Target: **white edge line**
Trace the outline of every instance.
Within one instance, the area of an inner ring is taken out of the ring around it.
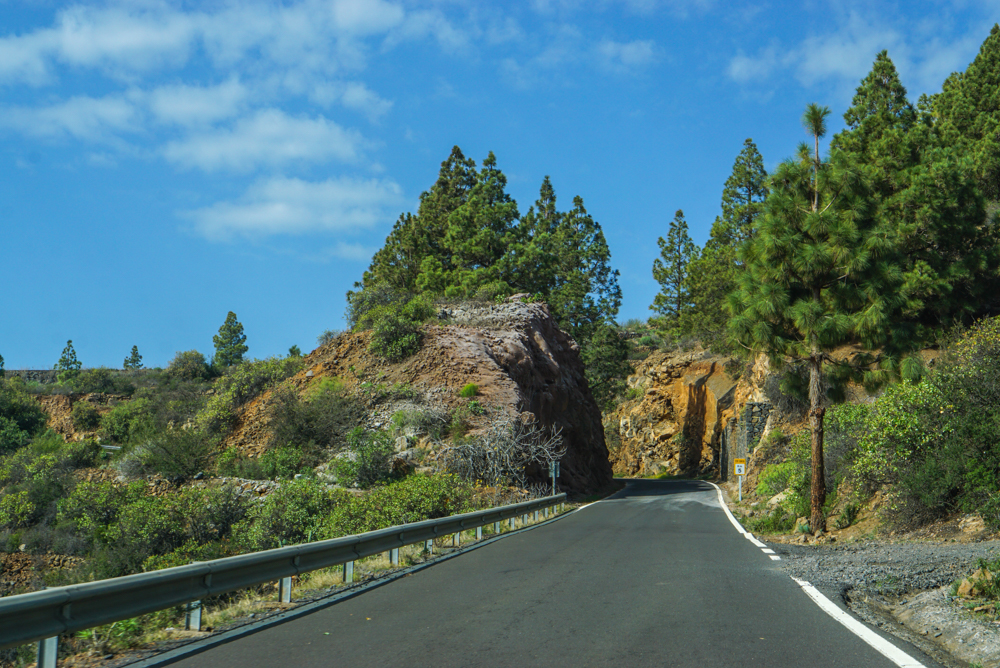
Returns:
[[[728,507],[723,498],[722,491],[720,487],[714,483],[710,482],[708,483],[716,488],[719,501],[721,507],[730,521],[739,532],[749,539],[754,540],[751,534],[744,529],[728,508]]]
[[[849,630],[901,668],[927,668],[922,664],[880,636],[837,606],[808,582],[791,577],[813,601],[824,611]],[[765,544],[756,539],[751,533],[746,531],[732,514],[724,500],[721,488],[714,483],[708,482],[716,489],[720,505],[733,526],[750,541],[760,548],[766,548]],[[772,560],[781,560],[777,555],[769,555]]]
[[[862,623],[837,606],[808,582],[791,577],[813,601],[824,611],[864,641],[901,668],[926,668],[925,666],[877,634]]]

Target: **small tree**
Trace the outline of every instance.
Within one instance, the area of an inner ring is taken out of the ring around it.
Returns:
[[[68,340],[60,358],[54,368],[59,372],[57,376],[59,383],[64,384],[71,383],[79,374],[82,367],[82,363],[77,358],[72,340]]]
[[[238,321],[235,312],[229,311],[227,316],[217,335],[212,337],[216,352],[212,363],[217,367],[223,368],[236,365],[243,361],[243,355],[249,350],[245,344],[246,338],[242,324]]]
[[[689,306],[689,291],[687,281],[687,270],[690,263],[697,253],[697,248],[688,235],[688,227],[682,210],[677,210],[670,224],[667,238],[660,237],[657,242],[661,250],[660,257],[653,262],[653,277],[661,286],[661,291],[655,297],[651,309],[659,314],[658,328],[674,336],[678,334],[679,319]]]
[[[133,345],[130,356],[124,359],[123,368],[126,370],[137,370],[142,368],[142,356],[139,354],[137,346]]]
[[[289,349],[288,354],[289,357],[301,357],[302,355],[300,348],[296,345],[292,345]]]
[[[1,354],[0,357],[0,378],[5,378],[4,360]]]

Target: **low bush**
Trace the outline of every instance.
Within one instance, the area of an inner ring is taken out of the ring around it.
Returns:
[[[101,416],[97,408],[90,403],[85,401],[77,401],[73,406],[71,412],[71,420],[76,431],[91,431],[97,429],[101,423]]]
[[[315,540],[321,535],[320,528],[337,506],[351,495],[341,490],[330,490],[313,479],[300,479],[285,484],[252,508],[246,518],[235,527],[234,533],[240,546],[249,550],[260,550]]]
[[[427,519],[435,519],[478,509],[475,499],[473,486],[453,475],[438,474],[434,475],[411,475],[401,480],[378,487],[361,497],[345,496],[322,525],[322,538],[331,538],[359,533]]]
[[[176,378],[188,380],[205,380],[210,377],[211,371],[208,362],[203,354],[194,349],[189,351],[178,352],[168,365],[167,369],[167,373]]]
[[[362,420],[363,408],[338,379],[324,378],[301,395],[293,388],[282,388],[275,393],[269,411],[272,436],[270,443],[271,448],[294,447],[311,454],[318,448],[339,451],[347,445],[346,434]]]
[[[216,381],[213,387],[215,392],[197,416],[198,423],[210,433],[217,433],[232,427],[236,422],[238,408],[264,391],[280,383],[294,374],[301,368],[302,362],[301,358],[282,358],[272,357],[262,360],[256,360],[229,367],[224,375]]]
[[[0,379],[0,455],[23,447],[31,437],[45,427],[47,416],[39,404],[26,390],[23,380],[18,377],[7,379]]]
[[[113,408],[101,418],[100,427],[100,434],[103,440],[118,444],[127,444],[144,438],[152,434],[155,430],[150,398],[139,397],[132,400],[119,404]]]
[[[119,470],[131,477],[153,473],[157,473],[169,479],[186,479],[209,469],[213,451],[213,441],[198,429],[172,429],[160,433],[135,446],[118,461]]]
[[[781,507],[778,507],[767,513],[762,513],[753,517],[747,517],[741,518],[741,522],[746,529],[752,533],[769,534],[790,533],[795,527],[796,515]]]
[[[473,383],[469,383],[464,386],[459,392],[459,396],[465,398],[471,398],[477,396],[479,393],[479,388],[477,384]]]
[[[101,393],[125,395],[131,395],[136,389],[131,375],[121,373],[105,367],[99,367],[80,371],[70,384],[74,391],[80,393]]]
[[[217,463],[217,471],[219,475],[255,480],[268,480],[289,479],[319,462],[314,454],[305,452],[301,449],[292,447],[278,447],[269,449],[256,458],[246,457],[234,448],[227,449],[219,457]]]
[[[338,481],[343,485],[366,489],[376,484],[396,478],[391,466],[391,458],[394,453],[394,446],[388,432],[366,432],[359,426],[348,435],[348,448],[350,456],[336,460],[334,468]]]

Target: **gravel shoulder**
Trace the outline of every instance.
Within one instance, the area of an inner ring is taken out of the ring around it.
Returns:
[[[984,666],[1000,666],[1000,626],[987,615],[974,613],[963,606],[961,601],[949,595],[950,584],[975,570],[980,559],[995,559],[1000,556],[1000,539],[971,543],[945,543],[905,540],[862,539],[856,542],[799,545],[765,539],[781,558],[782,567],[791,576],[806,580],[826,591],[840,592],[845,603],[862,619],[915,645],[943,664],[957,668],[978,664]]]

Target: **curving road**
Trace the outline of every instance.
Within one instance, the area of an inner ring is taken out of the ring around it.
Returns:
[[[833,668],[898,666],[822,610],[766,553],[739,534],[720,507],[715,487],[703,482],[635,480],[613,497],[533,530],[521,532],[337,604],[184,659],[173,666],[225,668],[331,666],[662,666],[693,668],[739,666]],[[926,668],[938,666],[913,647],[892,639],[896,646]]]

